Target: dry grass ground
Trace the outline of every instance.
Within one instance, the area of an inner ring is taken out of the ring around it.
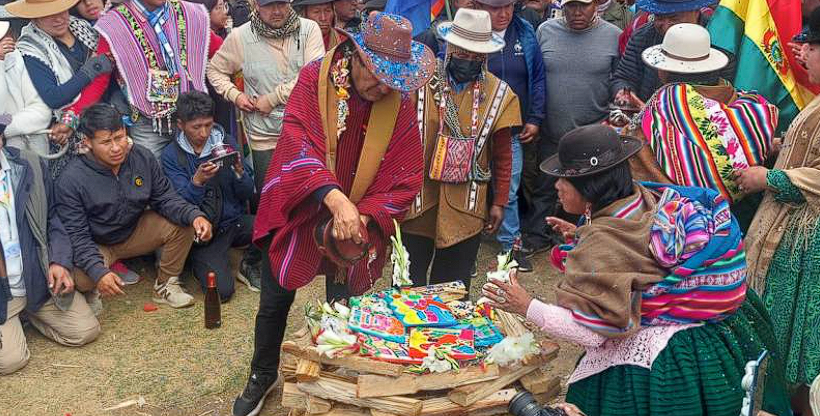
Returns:
[[[28,366],[13,375],[0,377],[0,416],[133,415],[206,416],[229,415],[232,400],[244,386],[253,347],[253,330],[258,296],[239,284],[234,298],[223,306],[223,326],[216,330],[205,330],[203,323],[203,303],[196,283],[188,276],[187,286],[197,296],[198,304],[183,311],[164,307],[149,313],[143,311],[143,305],[150,301],[153,272],[143,269],[142,274],[151,278],[127,289],[127,296],[105,301],[105,309],[101,317],[103,332],[96,342],[78,349],[64,348],[49,341],[32,328],[26,330],[32,357]],[[540,298],[551,301],[557,277],[542,255],[535,262],[536,272],[522,275],[522,283]],[[289,321],[288,332],[303,324],[302,315],[305,301],[324,298],[324,282],[319,278],[310,285],[299,291]],[[577,348],[562,344],[562,352],[550,371],[565,378],[570,373],[580,352]],[[498,248],[484,243],[479,256],[479,277],[473,284],[473,300],[484,281],[483,277]],[[262,415],[285,415],[277,394],[270,397]],[[139,397],[145,398],[146,406],[110,411],[102,410]]]

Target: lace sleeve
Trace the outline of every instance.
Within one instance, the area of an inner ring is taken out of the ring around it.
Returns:
[[[783,170],[772,169],[767,174],[767,185],[776,191],[774,197],[776,201],[783,203],[805,203],[805,198],[800,190],[794,186]]]
[[[597,347],[603,344],[607,338],[594,332],[587,328],[578,324],[573,318],[569,310],[555,305],[546,304],[534,298],[529,307],[527,313],[527,319],[539,326],[546,333],[551,336],[575,343],[585,347]]]

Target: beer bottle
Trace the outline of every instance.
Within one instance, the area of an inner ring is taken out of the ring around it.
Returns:
[[[213,329],[221,326],[221,302],[216,283],[216,276],[214,272],[208,272],[204,305],[205,319],[205,327],[208,329]]]

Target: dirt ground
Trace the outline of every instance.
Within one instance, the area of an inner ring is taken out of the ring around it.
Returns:
[[[204,329],[202,296],[198,289],[198,283],[188,276],[185,284],[197,298],[196,306],[182,310],[175,310],[165,307],[153,312],[144,312],[143,305],[150,301],[153,272],[144,266],[141,271],[148,279],[137,285],[126,288],[127,296],[104,301],[104,311],[101,316],[102,334],[94,343],[78,349],[65,348],[49,341],[30,326],[26,331],[31,357],[28,366],[13,375],[0,377],[0,415],[64,416],[109,415],[229,416],[232,402],[245,384],[252,352],[254,319],[259,296],[237,282],[237,291],[233,299],[222,307],[223,326],[216,330]],[[543,254],[534,260],[535,272],[521,275],[521,283],[544,301],[552,301],[557,277]],[[288,333],[303,325],[303,305],[308,300],[324,298],[324,283],[321,277],[299,291],[288,321]],[[563,350],[549,371],[566,381],[581,351],[577,347],[561,344]],[[493,243],[483,244],[479,256],[479,276],[473,283],[472,299],[476,299],[487,269],[498,249]],[[284,415],[288,412],[279,406],[279,391],[269,397],[262,415]],[[145,399],[145,406],[111,410],[104,409],[141,398]],[[380,288],[387,284],[385,278],[380,281]]]

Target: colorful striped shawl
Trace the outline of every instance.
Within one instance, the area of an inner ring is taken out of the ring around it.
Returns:
[[[736,219],[731,216],[728,201],[715,191],[706,189],[644,183],[647,188],[661,195],[650,235],[650,250],[661,265],[668,268],[670,273],[660,282],[643,290],[641,306],[642,325],[659,325],[719,321],[732,314],[744,302],[746,290],[746,263],[741,232]]]
[[[162,60],[162,46],[158,43],[157,36],[144,16],[127,1],[122,4],[109,10],[97,21],[95,28],[106,40],[110,46],[117,64],[117,68],[126,84],[126,93],[129,103],[145,116],[155,118],[157,110],[150,103],[147,96],[149,72],[149,63],[130,24],[119,9],[127,8],[135,18],[150,48],[154,51],[158,60]],[[184,41],[186,45],[187,66],[181,65],[179,49],[181,41],[177,24],[177,15],[174,7],[170,8],[171,17],[166,21],[163,27],[171,45],[176,51],[175,57],[178,61],[174,64],[182,73],[183,80],[180,84],[180,94],[188,91],[192,88],[201,91],[206,91],[205,82],[205,74],[210,36],[209,16],[203,6],[179,0],[168,0],[179,2],[186,24],[186,37]]]
[[[670,84],[659,90],[644,110],[641,121],[642,130],[662,170],[677,185],[716,189],[731,203],[744,197],[733,178],[734,170],[763,164],[777,125],[777,109],[758,94],[739,92],[736,100],[727,104],[705,97],[688,84]]]

